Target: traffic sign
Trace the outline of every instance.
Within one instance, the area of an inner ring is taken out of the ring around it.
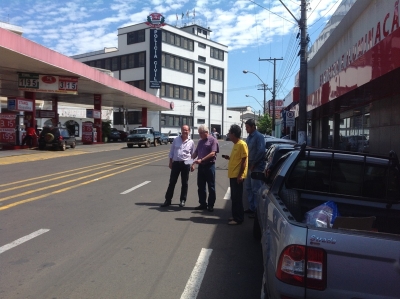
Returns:
[[[295,115],[294,111],[287,111],[286,114],[286,127],[294,127],[295,125]]]

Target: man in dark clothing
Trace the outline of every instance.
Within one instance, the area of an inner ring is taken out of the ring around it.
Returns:
[[[215,167],[216,153],[218,153],[218,140],[211,135],[210,136],[208,127],[204,125],[200,125],[198,129],[199,134],[201,138],[199,141],[196,149],[192,156],[192,160],[197,157],[192,166],[191,171],[194,171],[195,164],[199,164],[198,171],[197,180],[199,201],[200,205],[194,209],[199,210],[203,210],[208,209],[211,213],[214,209],[214,204],[216,199],[215,184]],[[206,199],[207,199],[206,184],[208,185],[208,205]]]

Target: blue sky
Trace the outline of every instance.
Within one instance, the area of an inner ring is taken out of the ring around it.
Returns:
[[[276,58],[284,58],[276,62],[277,99],[283,99],[294,85],[294,75],[299,71],[298,45],[300,40],[295,38],[299,31],[295,20],[278,0],[147,0],[0,0],[0,20],[21,27],[24,32],[23,36],[42,45],[68,56],[102,49],[106,47],[117,47],[117,28],[144,22],[150,13],[157,12],[163,14],[168,24],[180,26],[194,22],[212,30],[211,39],[217,42],[228,46],[229,56],[228,82],[227,86],[228,106],[250,105],[257,111],[262,107],[263,91],[259,89],[260,79],[251,73],[243,74],[243,69],[257,74],[269,87],[273,87],[273,64],[259,59]],[[335,11],[342,0],[310,0],[308,15],[308,30],[312,44],[322,30],[326,22]],[[300,0],[282,0],[296,18],[300,19]],[[271,99],[271,93],[266,91],[266,100]]]

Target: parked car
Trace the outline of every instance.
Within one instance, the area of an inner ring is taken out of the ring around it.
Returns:
[[[154,131],[154,134],[155,142],[161,145],[162,144],[161,141],[161,132],[157,131]]]
[[[179,136],[179,134],[177,133],[170,133],[168,136],[168,140],[171,144],[173,142],[175,138]]]
[[[157,147],[157,139],[155,138],[154,131],[152,127],[138,127],[138,128],[131,130],[130,133],[127,138],[127,146],[132,149],[133,145],[138,145],[139,148],[143,145],[148,148],[152,144]]]
[[[267,177],[270,171],[281,157],[285,154],[295,149],[295,144],[289,144],[281,143],[279,144],[272,144],[267,151],[265,157],[266,165],[265,170],[265,174]]]
[[[312,299],[329,298],[398,298],[400,290],[398,265],[400,242],[400,211],[397,207],[400,197],[400,166],[398,157],[392,150],[387,157],[339,151],[318,149],[308,149],[303,146],[283,155],[273,168],[270,176],[263,179],[265,183],[259,191],[257,213],[260,229],[264,271],[262,291],[265,298],[308,298]],[[385,275],[380,275],[375,271],[364,271],[373,267]],[[261,179],[256,173],[252,173],[252,179]]]
[[[108,137],[109,141],[118,141],[121,137],[120,132],[118,130],[114,129],[112,129]]]
[[[120,132],[120,137],[121,141],[126,141],[128,134],[128,133],[122,130],[118,130],[119,134]]]
[[[293,144],[291,145],[297,144],[296,141],[287,139],[278,138],[271,136],[264,136],[266,152],[272,144]]]
[[[169,140],[168,139],[168,135],[163,133],[161,133],[160,140],[160,144],[168,144]]]
[[[44,127],[39,136],[38,145],[39,143],[39,149],[42,150],[46,148],[61,149],[59,150],[65,151],[66,147],[75,148],[76,146],[76,140],[75,135],[70,133],[67,128],[55,127]]]

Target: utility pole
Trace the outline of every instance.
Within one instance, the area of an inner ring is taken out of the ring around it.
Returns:
[[[299,87],[300,91],[299,108],[298,133],[298,143],[301,144],[306,141],[307,123],[307,56],[306,58],[307,52],[308,37],[307,30],[307,19],[306,15],[307,9],[307,0],[301,0],[301,18],[299,24],[301,34],[300,49],[300,66]]]
[[[259,61],[269,61],[269,62],[273,61],[274,68],[273,77],[273,82],[272,101],[273,110],[272,115],[272,133],[271,135],[275,137],[275,108],[276,90],[276,61],[279,60],[283,60],[283,58],[275,58],[263,59],[259,58]]]
[[[298,125],[297,129],[298,131],[297,142],[301,144],[306,141],[307,119],[307,47],[309,40],[307,32],[307,2],[310,0],[301,0],[301,17],[299,21],[281,0],[279,0],[282,4],[295,20],[299,26],[301,38],[300,45],[300,53],[299,51],[300,59],[299,86],[300,92]]]

